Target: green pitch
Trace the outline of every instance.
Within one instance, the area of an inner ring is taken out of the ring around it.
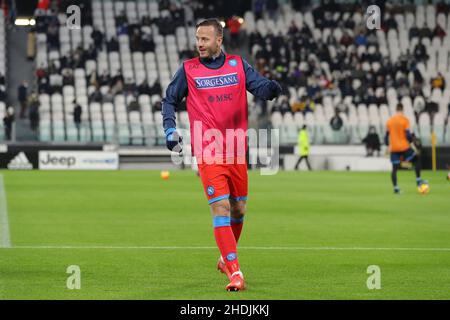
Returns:
[[[233,293],[225,292],[226,278],[215,269],[218,251],[215,247],[210,212],[198,177],[192,172],[171,172],[170,180],[162,180],[156,171],[78,172],[20,172],[2,171],[7,199],[11,248],[0,248],[0,299],[405,299],[450,299],[450,183],[445,180],[446,172],[424,172],[422,176],[430,182],[430,194],[424,196],[417,194],[413,172],[401,172],[398,179],[404,193],[398,197],[393,194],[388,173],[308,172],[282,172],[273,176],[261,176],[256,171],[250,173],[248,211],[239,248],[240,263],[248,284],[248,291]],[[78,265],[81,271],[81,290],[69,290],[66,286],[69,265]],[[376,264],[381,270],[381,289],[368,290],[366,283],[369,275],[366,268]]]

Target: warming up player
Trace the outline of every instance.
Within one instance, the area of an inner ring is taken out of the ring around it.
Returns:
[[[167,89],[162,106],[163,124],[166,136],[167,147],[171,150],[180,151],[182,147],[182,139],[176,130],[175,112],[176,108],[185,96],[190,125],[192,154],[196,157],[203,186],[213,217],[214,236],[221,255],[218,264],[218,269],[227,275],[230,282],[225,288],[229,291],[239,291],[245,288],[244,278],[239,266],[236,246],[242,229],[246,205],[248,185],[247,168],[245,160],[246,142],[237,142],[243,144],[228,149],[226,141],[227,131],[236,131],[247,132],[247,90],[260,99],[271,100],[278,96],[282,90],[278,83],[263,77],[239,56],[226,54],[221,49],[223,38],[223,27],[217,19],[206,19],[196,26],[196,41],[199,57],[185,61],[175,74]],[[211,153],[213,160],[207,159],[204,152],[212,142],[211,132],[214,136],[218,133],[222,135],[222,142],[215,141],[217,149]],[[244,150],[243,154],[237,150]]]
[[[420,172],[421,168],[420,164],[420,160],[418,156],[410,146],[410,144],[412,137],[408,118],[403,113],[403,106],[400,102],[396,108],[396,114],[391,117],[387,122],[386,129],[385,143],[389,146],[390,153],[391,155],[392,169],[391,177],[394,189],[394,193],[398,194],[400,193],[400,189],[397,183],[397,172],[400,167],[402,161],[414,163],[417,187],[426,181],[421,179]]]

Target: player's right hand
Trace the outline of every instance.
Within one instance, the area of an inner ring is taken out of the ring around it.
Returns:
[[[176,130],[176,128],[169,128],[165,131],[166,137],[166,145],[169,150],[180,153],[182,152],[182,144],[183,140]]]

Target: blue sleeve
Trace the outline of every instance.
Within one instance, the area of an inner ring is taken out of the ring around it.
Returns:
[[[169,128],[176,128],[176,121],[175,111],[177,107],[181,102],[183,98],[187,96],[188,90],[187,82],[183,63],[176,72],[166,90],[166,96],[162,100],[162,108],[163,126],[165,131]]]
[[[246,89],[255,96],[261,99],[266,100],[271,100],[277,97],[281,93],[282,89],[280,85],[275,81],[266,78],[259,74],[246,60],[242,58],[243,65],[246,78]]]
[[[389,133],[387,130],[384,138],[384,141],[387,146],[389,145]]]
[[[406,130],[406,135],[408,142],[411,142],[412,141],[412,137],[411,133],[407,128]]]

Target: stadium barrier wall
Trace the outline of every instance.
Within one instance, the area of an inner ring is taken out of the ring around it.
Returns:
[[[23,170],[39,169],[39,153],[45,151],[54,153],[63,151],[80,152],[93,151],[102,152],[104,157],[98,159],[88,158],[83,160],[77,156],[78,161],[96,163],[103,161],[103,165],[110,169],[167,169],[171,170],[189,168],[196,169],[196,164],[190,162],[190,155],[188,148],[184,157],[184,164],[177,164],[172,161],[171,153],[164,148],[123,148],[117,149],[115,145],[91,144],[49,144],[30,143],[26,144],[0,144],[0,169]],[[315,170],[340,170],[363,171],[387,171],[391,169],[389,157],[382,148],[380,157],[366,157],[364,146],[334,145],[312,145],[309,157],[311,166]],[[293,146],[281,146],[279,150],[280,157],[279,161],[280,169],[293,170],[298,158],[297,148]],[[446,170],[450,169],[450,146],[439,146],[437,150],[437,169]],[[423,147],[421,158],[423,169],[432,169],[431,147]],[[259,158],[257,164],[248,165],[250,169],[256,169],[264,167]],[[300,166],[301,171],[307,167],[304,161]],[[249,154],[254,154],[258,151],[253,148]],[[64,162],[54,166],[63,168]],[[114,165],[114,167],[108,167],[107,162]],[[41,153],[44,160],[47,154]],[[97,169],[101,170],[102,166]]]

